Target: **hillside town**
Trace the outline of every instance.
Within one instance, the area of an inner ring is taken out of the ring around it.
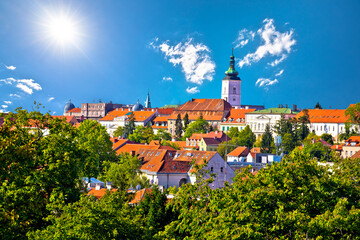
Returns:
[[[206,163],[206,169],[217,176],[210,187],[215,188],[223,187],[225,181],[231,183],[235,175],[235,171],[247,168],[255,174],[262,168],[265,168],[275,162],[280,162],[284,155],[296,148],[302,148],[307,144],[321,143],[324,148],[335,153],[341,158],[354,157],[360,154],[360,137],[348,135],[357,131],[357,124],[350,124],[346,109],[323,109],[319,103],[312,109],[301,109],[295,103],[291,106],[280,104],[276,107],[266,108],[260,105],[241,105],[241,79],[235,68],[235,58],[233,53],[230,57],[229,69],[225,72],[225,76],[222,80],[221,99],[191,99],[183,104],[175,106],[152,107],[149,91],[143,106],[139,100],[134,104],[126,104],[104,103],[100,101],[96,103],[82,103],[80,107],[76,107],[70,100],[64,107],[63,119],[75,127],[79,127],[85,120],[92,120],[96,121],[105,128],[113,143],[113,149],[118,155],[129,154],[141,160],[140,173],[148,180],[151,185],[155,184],[163,190],[174,187],[178,187],[186,183],[194,183],[198,180],[193,173],[194,164]],[[247,129],[255,139],[245,146],[231,139]],[[287,123],[291,125],[289,132],[299,139],[289,139],[281,131]],[[270,134],[270,141],[266,150],[263,143],[264,135]],[[102,186],[91,190],[88,194],[93,194],[105,187],[106,183],[100,182]],[[197,129],[188,131],[198,123]],[[305,131],[304,137],[297,132]],[[349,104],[350,109],[356,104]],[[319,160],[324,156],[318,155]],[[136,138],[136,134],[142,135]],[[61,118],[63,116],[52,116]]]

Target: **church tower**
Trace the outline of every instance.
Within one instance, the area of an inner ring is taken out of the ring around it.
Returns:
[[[146,98],[145,104],[145,108],[151,108],[151,104],[149,91],[148,90],[147,100]]]
[[[222,83],[221,98],[227,101],[234,107],[241,107],[241,80],[238,76],[239,73],[235,70],[235,58],[233,54],[233,48],[232,50],[232,56],[230,56],[230,64],[229,69],[225,72],[226,76],[223,78]]]

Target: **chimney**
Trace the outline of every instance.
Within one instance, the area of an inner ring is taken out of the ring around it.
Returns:
[[[297,105],[293,104],[293,111],[297,111]]]
[[[101,185],[100,184],[96,184],[95,186],[95,190],[100,190],[101,189]]]
[[[112,183],[110,182],[106,182],[106,185],[107,189],[111,190],[112,188]]]
[[[287,103],[286,105],[285,105],[287,109],[288,107]]]
[[[133,156],[135,156],[135,151],[131,151],[130,155]]]

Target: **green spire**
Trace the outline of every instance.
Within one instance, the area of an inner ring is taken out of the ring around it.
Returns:
[[[230,57],[230,64],[229,69],[224,73],[227,75],[237,76],[238,74],[238,73],[235,69],[235,58],[233,54],[233,47],[232,49],[232,55]]]

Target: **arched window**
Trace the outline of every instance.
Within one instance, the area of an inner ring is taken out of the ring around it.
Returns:
[[[236,94],[236,87],[233,87],[233,94]]]
[[[233,99],[234,103],[236,100],[236,98],[234,96]]]

